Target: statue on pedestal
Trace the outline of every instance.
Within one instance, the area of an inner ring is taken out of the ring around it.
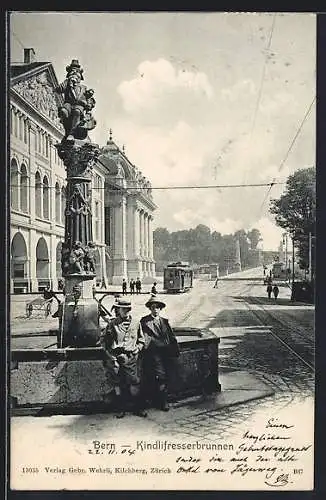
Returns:
[[[69,271],[73,274],[78,273],[76,274],[81,274],[84,272],[84,268],[83,263],[85,253],[82,247],[81,241],[78,241],[74,242],[73,247],[70,253],[69,261],[70,265]]]
[[[84,261],[84,270],[88,273],[94,273],[95,275],[95,266],[96,262],[95,251],[95,243],[91,241],[88,244],[85,248]]]
[[[83,79],[83,70],[77,60],[73,59],[70,65],[66,67],[67,75],[65,81],[56,88],[56,92],[64,95],[64,104],[59,108],[58,113],[60,119],[65,129],[65,141],[73,143],[75,139],[83,140],[87,138],[88,131],[93,129],[97,123],[92,116],[91,112],[95,105],[94,93],[93,89],[88,89],[84,84],[80,84]]]

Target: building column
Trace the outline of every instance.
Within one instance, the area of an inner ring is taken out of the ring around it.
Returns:
[[[135,279],[142,276],[141,267],[140,244],[140,211],[137,207],[136,202],[132,206],[130,221],[131,230],[130,243],[128,255],[127,269],[128,271],[128,279],[134,278]]]
[[[149,248],[150,268],[150,275],[153,277],[155,277],[155,266],[153,250],[153,230],[152,225],[153,217],[151,216],[149,216]]]
[[[139,210],[135,205],[133,214],[134,218],[133,222],[134,238],[133,236],[134,244],[134,256],[135,258],[139,258],[140,252],[140,214]]]
[[[134,257],[135,250],[134,233],[134,204],[132,199],[128,197],[127,204],[127,225],[126,232],[127,236],[126,241],[126,247],[127,259],[128,261]]]
[[[30,120],[28,123],[29,127],[29,162],[30,160],[29,169],[29,187],[30,185],[29,194],[29,213],[31,218],[31,222],[33,222],[35,218],[35,170],[36,166],[35,155],[35,139],[36,133],[35,128]]]
[[[104,279],[104,283],[107,288],[108,282],[108,278],[107,273],[106,262],[105,245],[102,245],[99,250],[100,252],[100,254],[102,266],[101,265],[102,270],[102,274],[101,279]]]
[[[143,257],[144,253],[144,229],[143,231],[144,225],[143,210],[140,210],[139,213],[139,244],[140,242],[139,249],[140,250],[139,252],[141,257]]]
[[[148,255],[148,214],[146,213],[144,213],[144,247],[145,247],[144,251],[144,255],[147,259]]]
[[[55,187],[56,181],[54,173],[54,169],[52,167],[51,153],[52,149],[52,141],[49,141],[49,160],[51,171],[49,178],[49,183],[53,188],[49,190],[49,218],[51,222],[51,229],[55,231],[56,225],[56,192]]]
[[[153,242],[152,223],[152,216],[149,215],[148,220],[148,247],[149,251],[148,255],[151,260],[153,259]]]
[[[37,240],[36,231],[33,229],[30,230],[29,239],[29,245],[30,267],[30,274],[31,292],[38,292],[38,281],[36,275],[36,238]]]
[[[52,286],[52,289],[57,290],[58,288],[58,281],[56,271],[56,255],[57,237],[53,234],[51,234],[50,239],[50,247],[49,251],[50,257],[50,264],[49,268],[50,274],[50,282]]]
[[[123,195],[120,202],[114,208],[114,253],[113,257],[114,261],[113,276],[113,284],[121,284],[123,278],[127,277],[126,243],[126,199]]]

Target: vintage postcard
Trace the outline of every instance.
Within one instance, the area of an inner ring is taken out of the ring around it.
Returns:
[[[293,491],[314,490],[314,409],[315,399],[314,346],[315,219],[316,14],[309,13],[253,12],[13,12],[8,17],[8,90],[9,94],[10,244],[10,489],[15,490],[230,490]]]

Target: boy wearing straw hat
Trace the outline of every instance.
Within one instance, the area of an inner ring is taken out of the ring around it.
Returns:
[[[169,323],[168,319],[160,316],[160,311],[165,307],[165,303],[157,298],[154,294],[144,305],[150,309],[150,314],[141,318],[140,323],[140,330],[146,339],[146,345],[143,351],[143,361],[144,371],[148,372],[148,376],[154,379],[155,388],[158,392],[158,407],[163,411],[168,411],[169,407],[167,400],[167,394],[168,372],[171,359],[179,356],[179,349],[176,338]]]
[[[117,405],[117,418],[124,417],[129,402],[131,402],[134,414],[144,417],[148,416],[144,410],[144,406],[140,389],[140,382],[138,361],[138,357],[145,344],[145,338],[141,328],[131,317],[131,304],[130,300],[117,298],[114,308],[116,317],[108,319],[108,323],[100,338],[100,342],[107,355],[107,359],[103,362],[107,377],[113,382]]]

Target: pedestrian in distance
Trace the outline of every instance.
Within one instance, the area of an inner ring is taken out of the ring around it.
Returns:
[[[218,277],[217,277],[214,284],[213,288],[216,288],[217,290],[218,286],[218,281],[219,281]]]
[[[125,295],[127,294],[127,283],[125,279],[123,279],[122,284],[122,294]]]
[[[140,294],[141,292],[141,288],[142,286],[141,281],[138,276],[137,279],[135,283],[136,289],[136,294]]]
[[[134,279],[131,279],[130,282],[130,294],[134,294],[135,292],[135,283]]]
[[[267,292],[269,300],[271,297],[271,296],[273,289],[272,285],[269,283],[267,287]]]
[[[279,289],[277,285],[274,285],[273,289],[273,293],[275,300],[278,298],[279,293]]]
[[[160,316],[160,312],[166,306],[164,302],[160,300],[154,295],[144,305],[150,309],[150,313],[140,319],[140,328],[145,337],[145,347],[142,353],[143,368],[145,378],[147,377],[149,386],[153,388],[153,392],[157,399],[157,405],[160,410],[165,411],[169,411],[169,406],[167,401],[168,389],[168,374],[172,364],[171,360],[179,356],[180,353],[177,341],[169,322],[168,319]]]
[[[123,418],[130,406],[134,414],[143,417],[147,416],[144,407],[144,401],[140,389],[139,362],[139,354],[143,349],[145,342],[145,338],[141,326],[131,317],[131,302],[127,299],[118,299],[114,306],[116,316],[108,320],[106,328],[102,332],[100,338],[100,343],[106,354],[106,358],[103,362],[104,369],[109,382],[114,385],[114,393],[116,413],[116,418]]]
[[[154,282],[152,287],[151,289],[151,293],[152,295],[156,295],[157,294],[157,290],[156,286],[157,284],[158,283]]]

